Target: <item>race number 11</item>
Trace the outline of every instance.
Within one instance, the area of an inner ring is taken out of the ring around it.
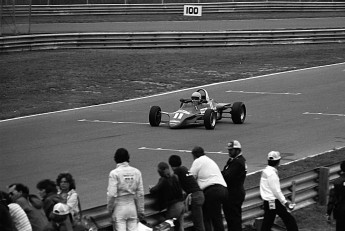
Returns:
[[[184,16],[201,16],[202,14],[202,6],[190,5],[184,5]]]

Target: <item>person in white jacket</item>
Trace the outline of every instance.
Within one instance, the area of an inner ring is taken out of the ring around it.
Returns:
[[[136,231],[138,226],[138,221],[144,217],[144,192],[142,176],[141,172],[136,168],[129,165],[129,154],[127,150],[123,148],[120,148],[115,151],[114,159],[116,163],[116,168],[109,173],[109,178],[107,192],[107,208],[109,213],[111,214],[114,226],[114,230],[119,231]]]
[[[298,229],[297,224],[295,218],[288,212],[294,209],[294,205],[287,201],[281,190],[277,167],[279,166],[280,161],[281,157],[279,152],[275,151],[268,152],[268,165],[263,171],[261,175],[260,184],[260,193],[261,197],[264,201],[264,217],[261,229],[261,231],[270,231],[273,225],[276,215],[280,216],[284,223],[286,227],[287,231],[297,231]]]

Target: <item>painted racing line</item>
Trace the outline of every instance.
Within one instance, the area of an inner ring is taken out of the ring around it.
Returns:
[[[94,120],[81,119],[76,121],[80,122],[84,122],[97,123],[105,123],[120,124],[134,124],[143,125],[147,125],[150,123],[134,122],[118,121],[110,121]]]
[[[237,93],[252,94],[273,95],[299,95],[303,93],[298,93],[282,92],[256,92],[240,91],[229,90],[225,92],[232,93]]]
[[[189,150],[182,150],[174,149],[158,148],[160,147],[156,148],[142,147],[138,148],[140,150],[144,150],[159,151],[167,151],[172,152],[187,153],[191,153],[191,151]],[[229,153],[225,153],[220,151],[216,152],[210,151],[205,151],[206,154],[217,154],[226,155]]]
[[[332,116],[345,117],[345,114],[333,114],[318,112],[319,113],[305,112],[304,111],[303,115],[317,115],[328,116]]]

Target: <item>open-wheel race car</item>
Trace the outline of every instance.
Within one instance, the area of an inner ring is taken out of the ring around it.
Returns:
[[[150,125],[154,127],[159,126],[161,122],[167,122],[170,128],[179,128],[184,127],[188,125],[204,125],[206,129],[214,129],[216,125],[217,120],[221,120],[223,118],[231,118],[234,124],[240,124],[244,123],[246,116],[246,107],[243,102],[227,103],[218,103],[209,97],[208,92],[204,89],[199,89],[193,93],[191,99],[180,99],[180,108],[176,111],[171,113],[162,111],[160,106],[151,106],[149,114],[149,121]],[[168,120],[163,120],[161,119],[167,115]]]

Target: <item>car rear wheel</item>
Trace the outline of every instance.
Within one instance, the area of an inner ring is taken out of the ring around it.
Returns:
[[[161,121],[161,108],[158,106],[152,106],[149,113],[149,121],[150,125],[156,127],[154,126],[159,126],[159,125]]]
[[[204,124],[206,129],[211,130],[215,128],[216,124],[217,117],[215,112],[211,109],[207,109],[205,112],[204,117]]]
[[[238,124],[243,124],[245,120],[246,116],[246,108],[243,102],[235,102],[232,107],[231,115],[233,123]]]

